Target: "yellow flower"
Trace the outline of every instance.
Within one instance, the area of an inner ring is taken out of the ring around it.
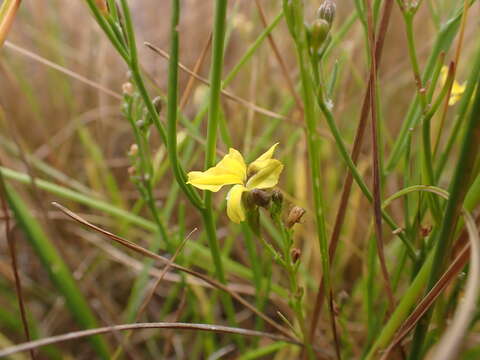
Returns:
[[[449,100],[448,104],[451,106],[458,102],[460,100],[461,96],[465,90],[466,86],[465,83],[461,84],[455,80],[452,86],[451,94]],[[447,66],[443,66],[441,70],[441,78],[440,80],[442,84],[442,86],[446,83],[448,75],[448,68]]]
[[[215,192],[219,191],[224,185],[234,185],[228,193],[227,198],[227,216],[235,223],[239,223],[245,220],[246,216],[245,208],[242,199],[243,192],[255,189],[265,189],[274,187],[278,182],[280,174],[283,169],[283,165],[279,160],[271,159],[278,143],[273,145],[270,149],[247,166],[240,152],[232,148],[229,149],[229,153],[215,166],[210,168],[203,172],[197,171],[188,172],[188,183],[200,189]]]

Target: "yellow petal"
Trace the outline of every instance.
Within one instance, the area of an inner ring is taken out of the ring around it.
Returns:
[[[442,86],[445,84],[448,76],[448,66],[446,66],[444,65],[441,69],[440,78],[440,82]]]
[[[234,185],[227,195],[227,214],[231,221],[237,224],[245,220],[246,217],[245,210],[242,199],[243,192],[247,189],[242,185]]]
[[[264,160],[264,164],[262,164],[262,168],[251,177],[246,184],[246,189],[251,190],[256,188],[259,189],[272,188],[278,183],[279,177],[283,169],[283,164],[279,161],[275,159]]]
[[[275,143],[274,145],[270,147],[270,149],[256,159],[256,160],[249,164],[248,168],[248,172],[249,174],[253,174],[257,172],[263,167],[267,166],[267,161],[271,159],[278,144],[279,143]]]
[[[465,84],[460,84],[458,81],[454,80],[452,87],[451,93],[448,104],[451,106],[458,102],[460,100],[461,96],[465,90],[466,86]],[[442,85],[442,86],[446,83],[448,75],[448,68],[447,66],[443,66],[441,70],[440,81]]]
[[[461,96],[465,90],[466,86],[465,84],[460,84],[456,81],[455,80],[451,91],[451,95],[449,99],[449,105],[451,106],[453,105],[460,100]]]
[[[213,192],[219,191],[222,186],[233,184],[242,184],[246,179],[246,166],[242,156],[236,149],[230,149],[228,154],[215,166],[203,172],[197,171],[188,172],[188,179],[187,183],[203,190],[209,190]]]

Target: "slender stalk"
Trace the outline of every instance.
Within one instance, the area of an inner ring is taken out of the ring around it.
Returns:
[[[303,27],[303,7],[300,1],[296,0],[291,2],[284,1],[284,11],[287,17],[287,23],[290,27],[290,31],[295,42],[297,54],[297,59],[300,69],[301,87],[304,109],[304,117],[306,124],[306,134],[309,164],[312,182],[316,229],[320,248],[322,268],[323,281],[328,292],[329,300],[332,332],[335,338],[337,358],[340,358],[333,305],[331,287],[330,262],[328,248],[328,242],[325,221],[325,210],[321,183],[320,166],[319,136],[317,130],[315,104],[314,94],[315,90],[313,76],[308,66],[309,53],[305,30]],[[303,333],[305,340],[308,340],[308,333]],[[303,331],[307,331],[304,327]]]
[[[426,91],[423,84],[422,79],[420,72],[420,68],[418,62],[418,58],[415,44],[413,23],[414,15],[413,13],[407,11],[403,11],[404,18],[406,29],[408,49],[408,53],[412,67],[415,81],[419,97],[421,102],[422,108],[424,108],[427,106]]]
[[[210,76],[210,99],[205,158],[205,169],[214,166],[216,159],[217,133],[219,121],[221,116],[220,107],[222,84],[221,78],[223,69],[224,47],[226,28],[227,0],[216,0],[215,16],[212,43],[212,60]],[[202,214],[210,250],[215,269],[216,275],[220,282],[226,284],[226,279],[222,262],[220,248],[216,232],[215,219],[211,192],[206,191],[204,197],[204,207]],[[222,292],[221,298],[230,322],[233,326],[236,323],[235,318],[235,312],[231,298]],[[237,338],[240,346],[243,346],[243,339]],[[173,0],[177,5],[180,0]]]

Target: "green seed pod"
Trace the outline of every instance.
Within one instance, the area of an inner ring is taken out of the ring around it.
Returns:
[[[310,46],[314,53],[318,52],[318,51],[324,42],[327,37],[330,30],[330,25],[327,21],[323,19],[318,18],[313,21],[309,27],[308,31],[309,35]]]
[[[321,5],[317,11],[317,14],[318,18],[325,20],[331,25],[334,19],[336,10],[336,5],[334,1],[330,0],[325,0]]]

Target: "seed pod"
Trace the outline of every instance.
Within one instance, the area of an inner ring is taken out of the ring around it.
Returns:
[[[286,222],[286,226],[289,228],[293,227],[297,222],[298,224],[306,211],[302,208],[298,206],[294,206],[290,211],[287,218]]]
[[[309,32],[310,46],[314,53],[318,52],[319,49],[324,42],[330,30],[330,24],[325,20],[320,18],[316,18],[311,24],[309,28]]]
[[[325,20],[329,23],[330,27],[334,19],[336,11],[336,5],[334,1],[330,0],[325,0],[321,5],[317,11],[317,16],[321,19]]]

